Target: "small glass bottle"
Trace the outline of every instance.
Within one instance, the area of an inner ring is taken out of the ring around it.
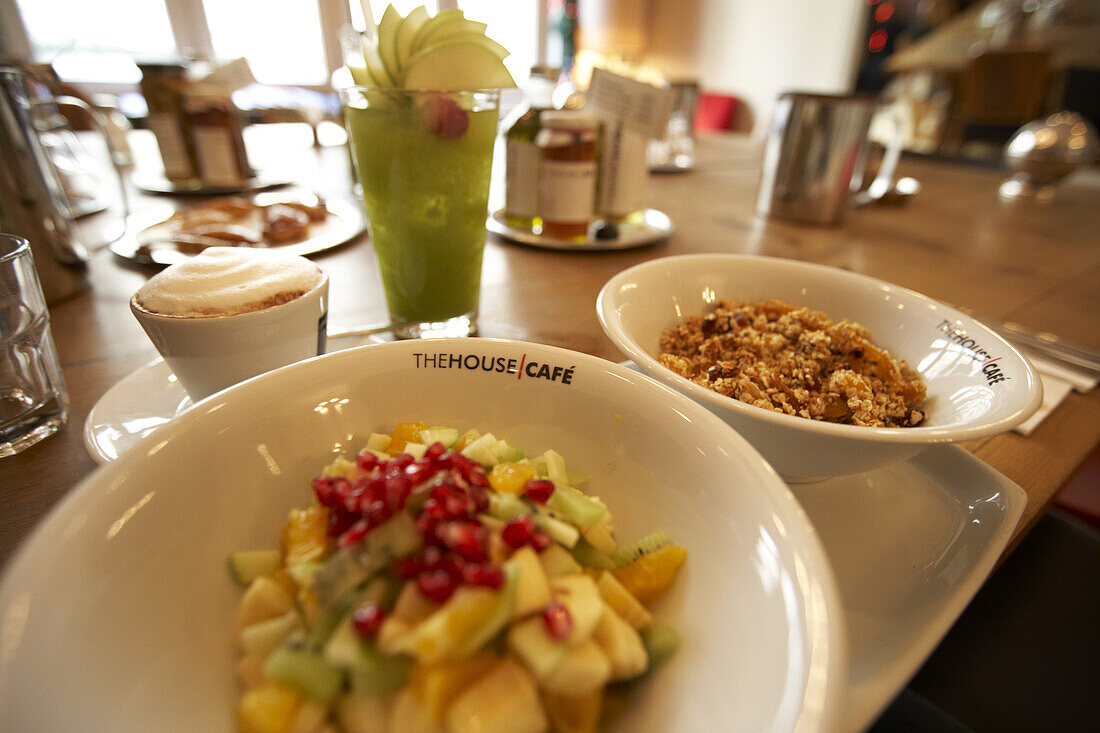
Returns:
[[[185,188],[197,188],[200,184],[199,170],[184,106],[184,98],[189,86],[186,69],[182,65],[168,64],[141,64],[142,79],[139,86],[149,108],[145,125],[154,132],[162,159],[166,178],[172,183]]]
[[[248,162],[239,113],[228,94],[216,93],[195,93],[187,96],[185,103],[186,113],[194,144],[202,185],[212,188],[240,188],[246,186],[252,173]]]
[[[542,235],[552,238],[585,242],[594,217],[598,164],[599,119],[594,116],[580,111],[547,111],[542,114],[542,129],[536,137],[536,144],[540,152],[539,215],[542,220]]]
[[[535,144],[535,139],[541,128],[541,114],[553,108],[551,97],[559,71],[555,68],[535,65],[532,69],[526,95],[526,103],[516,110],[510,120],[505,122],[505,157],[506,175],[504,217],[509,227],[529,231],[541,226],[541,220],[538,216],[538,185],[540,152]]]

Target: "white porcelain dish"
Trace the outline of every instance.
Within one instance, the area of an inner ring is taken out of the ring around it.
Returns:
[[[270,546],[289,509],[308,499],[308,480],[337,453],[358,450],[368,434],[409,418],[490,430],[533,452],[553,447],[587,474],[615,513],[618,530],[627,536],[661,526],[689,549],[688,565],[655,612],[679,628],[684,644],[615,727],[623,731],[720,730],[733,721],[751,730],[834,730],[846,679],[844,624],[831,568],[805,513],[775,473],[745,441],[706,410],[656,382],[619,365],[565,350],[518,342],[466,339],[381,344],[334,353],[277,370],[213,396],[178,416],[85,480],[38,527],[5,571],[0,595],[0,730],[228,731],[233,729],[232,623],[239,592],[226,575],[225,558],[234,549]]]
[[[741,255],[688,255],[650,260],[617,274],[603,288],[597,300],[598,317],[607,336],[646,373],[707,406],[747,438],[787,481],[800,482],[859,473],[913,456],[930,445],[972,440],[1007,431],[1030,416],[1041,405],[1042,391],[1039,374],[1013,347],[980,322],[918,293],[849,271],[786,259]],[[927,386],[926,419],[920,426],[908,428],[871,428],[814,421],[748,405],[695,384],[660,365],[657,359],[660,334],[691,316],[702,314],[718,299],[756,301],[770,297],[823,311],[835,321],[849,319],[870,329],[875,343],[919,372]]]

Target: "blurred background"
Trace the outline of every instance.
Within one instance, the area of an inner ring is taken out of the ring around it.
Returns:
[[[560,69],[560,99],[582,92],[593,66],[601,66],[647,79],[686,85],[696,97],[694,126],[763,134],[777,95],[785,91],[878,93],[897,106],[908,151],[995,161],[1013,130],[1047,113],[1071,108],[1096,124],[1100,115],[1100,0],[796,0],[763,3],[749,0],[395,0],[401,14],[422,3],[429,11],[458,6],[471,18],[488,23],[488,34],[512,51],[507,64],[522,89],[535,64]],[[118,122],[141,128],[146,114],[138,63],[216,64],[244,58],[255,81],[235,90],[233,100],[250,124],[293,121],[310,123],[322,144],[342,142],[332,78],[342,63],[341,39],[380,17],[386,3],[353,0],[67,0],[0,0],[0,61],[33,67],[41,80],[119,114]]]

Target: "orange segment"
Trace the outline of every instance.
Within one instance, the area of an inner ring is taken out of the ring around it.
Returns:
[[[327,533],[328,510],[323,507],[312,507],[305,509],[291,509],[287,523],[283,529],[281,537],[285,564],[289,566],[303,562],[322,559],[330,550],[330,539]]]
[[[418,421],[416,422],[401,422],[397,423],[386,452],[392,455],[402,452],[408,442],[420,443],[420,433],[429,427],[426,423]]]
[[[614,576],[634,597],[643,602],[664,592],[673,582],[680,567],[687,558],[686,548],[674,545],[667,545],[643,555],[624,567],[613,571]]]
[[[239,733],[287,733],[294,722],[301,700],[295,692],[286,686],[276,683],[268,683],[250,690],[244,694],[238,707],[237,716]]]
[[[495,465],[491,470],[488,477],[492,489],[500,493],[507,493],[517,495],[521,494],[526,481],[534,477],[535,473],[534,466],[524,464],[507,462]]]

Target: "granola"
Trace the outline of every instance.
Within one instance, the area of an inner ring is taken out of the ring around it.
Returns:
[[[869,330],[847,319],[835,324],[826,314],[771,298],[755,303],[719,300],[706,315],[689,317],[684,323],[665,332],[660,339],[660,364],[705,388],[755,406],[815,420],[874,427],[906,427],[919,425],[924,419],[923,405],[927,391],[919,375],[902,360],[897,360],[872,343]]]

